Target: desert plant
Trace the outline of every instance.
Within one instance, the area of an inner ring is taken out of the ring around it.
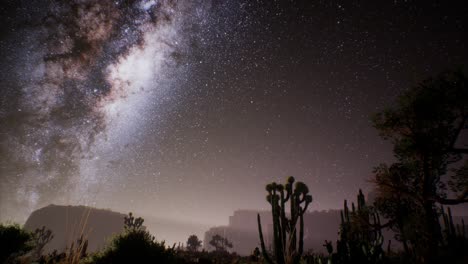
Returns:
[[[17,257],[25,254],[32,250],[34,246],[31,242],[32,237],[30,233],[24,230],[17,224],[7,225],[0,224],[0,263],[8,263],[13,261]]]
[[[353,202],[350,211],[346,199],[344,202],[344,208],[341,212],[340,239],[337,242],[337,252],[333,254],[333,259],[335,263],[382,263],[384,260],[384,251],[382,247],[384,238],[381,232],[384,225],[381,225],[379,214],[371,207],[366,204],[364,195],[360,189],[357,198],[357,209]],[[327,250],[330,254],[333,249],[330,242],[326,241]]]
[[[216,252],[227,252],[228,248],[232,248],[233,246],[231,242],[226,238],[223,237],[218,234],[215,234],[211,239],[209,243],[210,245],[214,247]]]
[[[136,218],[133,215],[131,211],[128,215],[124,217],[124,226],[125,230],[130,231],[135,230],[139,230],[143,228],[144,228],[143,225],[144,219],[140,217]]]
[[[143,263],[173,263],[177,261],[174,251],[175,245],[172,249],[166,248],[164,241],[162,242],[157,242],[154,236],[144,229],[142,225],[144,221],[142,218],[134,218],[131,212],[128,217],[125,217],[125,230],[122,234],[118,235],[112,240],[110,245],[103,251],[88,258],[87,262],[99,264],[102,263]]]
[[[66,254],[66,262],[69,263],[79,263],[81,259],[84,259],[87,255],[88,240],[84,239],[83,235],[81,236],[76,241],[76,243],[72,243]]]
[[[187,241],[187,247],[186,247],[188,251],[197,252],[200,247],[202,243],[202,241],[198,239],[199,238],[195,235],[190,235]]]
[[[261,253],[259,248],[257,246],[253,251],[251,255],[250,256],[250,261],[257,262],[261,259],[260,258]]]
[[[294,177],[290,176],[285,185],[279,184],[274,182],[266,186],[266,190],[268,194],[266,198],[270,204],[272,209],[273,227],[273,239],[274,259],[277,264],[292,263],[299,263],[303,250],[303,246],[304,226],[303,215],[306,211],[308,206],[312,201],[312,197],[309,193],[307,185],[302,182],[295,182]],[[272,259],[269,255],[266,249],[263,237],[260,215],[257,215],[259,234],[263,256],[268,263],[274,263]],[[287,216],[286,209],[288,201],[290,206],[289,219]],[[299,220],[299,237],[297,237],[297,228]]]
[[[54,237],[51,230],[45,228],[47,227],[43,226],[42,228],[37,228],[32,234],[32,238],[31,236],[34,245],[34,249],[32,255],[33,259],[39,259],[43,253],[44,248],[53,238]]]
[[[446,211],[442,206],[440,209],[443,222],[441,226],[442,228],[443,239],[441,245],[441,253],[439,257],[446,258],[446,256],[450,256],[456,259],[458,258],[460,259],[467,256],[468,248],[468,240],[465,229],[466,229],[465,223],[462,218],[461,225],[454,223],[450,207],[448,207]]]

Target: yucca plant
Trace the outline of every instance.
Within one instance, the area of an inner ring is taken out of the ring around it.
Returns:
[[[290,176],[285,185],[279,184],[274,182],[266,186],[267,195],[266,199],[270,203],[272,212],[273,224],[273,259],[267,252],[263,237],[260,215],[257,216],[259,233],[262,251],[264,258],[268,263],[287,264],[299,262],[303,253],[304,221],[303,216],[312,200],[312,196],[309,193],[307,185],[302,182],[295,182],[294,177]],[[286,213],[287,202],[289,202],[289,218]],[[297,236],[298,231],[297,228],[299,224],[299,236]]]

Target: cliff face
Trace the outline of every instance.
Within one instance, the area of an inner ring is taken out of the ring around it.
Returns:
[[[236,252],[241,255],[246,255],[251,254],[255,247],[260,247],[260,243],[258,234],[257,219],[257,214],[260,213],[262,224],[264,237],[267,248],[272,240],[272,218],[271,213],[266,211],[260,212],[249,210],[239,210],[234,212],[233,216],[230,216],[228,226],[214,227],[210,229],[205,233],[204,242],[204,250],[214,250],[208,243],[215,234],[225,237],[233,243],[233,247],[231,251]],[[324,252],[324,240],[335,241],[338,239],[338,233],[340,221],[340,210],[330,210],[328,211],[321,211],[309,212],[304,215],[304,245],[305,249],[313,249],[317,252]]]
[[[54,250],[62,251],[78,239],[81,235],[88,240],[88,252],[93,252],[103,248],[112,236],[123,231],[124,223],[124,214],[119,213],[108,210],[94,208],[82,206],[66,206],[50,205],[37,210],[32,213],[27,220],[24,226],[26,230],[33,231],[37,228],[44,226],[53,232],[54,237],[45,248],[45,252],[50,252]]]
[[[233,216],[229,217],[229,226],[220,226],[211,228],[207,231],[205,233],[203,244],[204,249],[210,251],[215,249],[209,244],[212,237],[217,234],[228,239],[233,244],[233,248],[228,250],[231,252],[235,252],[241,255],[250,255],[256,247],[260,247],[260,242],[258,234],[257,214],[259,213],[261,217],[264,237],[268,245],[270,237],[269,235],[272,228],[272,218],[270,212],[259,212],[251,210],[239,210],[234,212]]]
[[[261,217],[263,231],[266,247],[269,248],[272,241],[272,219],[271,212],[265,211],[239,210],[229,217],[229,226],[224,226],[214,227],[205,232],[204,241],[204,249],[210,251],[215,249],[208,243],[214,235],[218,234],[228,239],[234,245],[230,252],[236,252],[241,255],[248,255],[252,253],[255,248],[260,246],[257,223],[257,214],[259,213]],[[323,245],[325,240],[332,241],[335,247],[339,237],[340,215],[340,210],[329,210],[327,211],[316,211],[304,213],[304,250],[306,251],[311,249],[315,252],[327,253]],[[393,238],[396,234],[386,228],[383,232],[385,239],[384,247],[386,248],[390,239],[391,241],[392,250],[397,250],[401,249],[401,244]],[[463,219],[467,223],[468,217],[464,216],[454,216],[453,220],[455,224],[461,224]]]

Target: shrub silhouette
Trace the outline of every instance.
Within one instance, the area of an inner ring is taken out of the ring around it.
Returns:
[[[223,237],[218,234],[217,234],[213,236],[209,243],[210,243],[210,245],[214,247],[216,252],[227,252],[227,249],[233,247],[232,243],[227,239]]]
[[[54,237],[51,230],[45,228],[47,227],[43,226],[42,228],[37,228],[32,235],[31,239],[32,239],[35,248],[31,256],[35,259],[39,259],[43,253],[44,249],[44,248],[53,238]]]
[[[198,251],[198,249],[201,245],[202,241],[200,241],[196,235],[190,235],[187,241],[187,250],[190,251],[194,252]]]
[[[158,243],[155,239],[148,231],[144,230],[142,225],[144,220],[141,218],[134,219],[131,213],[125,219],[125,232],[115,237],[111,242],[110,246],[102,252],[95,255],[89,259],[88,263],[104,264],[105,263],[143,263],[176,263],[176,257],[172,249],[167,249],[164,242]]]
[[[31,234],[25,231],[18,225],[6,225],[0,224],[0,263],[8,263],[13,261],[17,257],[23,255],[27,253],[34,248],[31,242]]]

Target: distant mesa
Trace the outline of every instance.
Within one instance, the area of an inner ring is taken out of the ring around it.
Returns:
[[[260,246],[257,222],[257,214],[259,213],[264,224],[264,236],[267,247],[272,241],[272,217],[270,211],[240,210],[236,210],[233,215],[229,217],[229,226],[224,226],[214,227],[208,230],[205,234],[203,246],[205,250],[210,251],[214,249],[208,244],[212,236],[218,234],[226,238],[233,243],[233,247],[231,251],[236,252],[241,255],[247,255],[251,254],[254,248]],[[327,211],[319,211],[307,212],[304,216],[305,229],[304,240],[304,245],[305,249],[312,249],[316,252],[324,252],[323,244],[325,240],[337,241],[340,221],[340,210],[329,210]]]
[[[54,238],[45,248],[46,253],[56,250],[61,252],[82,236],[88,240],[88,252],[95,252],[105,247],[113,236],[120,233],[124,230],[124,214],[105,209],[82,206],[49,205],[33,212],[26,221],[24,228],[31,231],[44,226],[53,232]],[[214,235],[218,234],[228,239],[233,245],[232,252],[236,252],[241,255],[250,255],[255,247],[259,247],[259,240],[257,224],[257,213],[260,214],[264,231],[264,237],[267,248],[272,241],[272,218],[271,211],[237,210],[229,218],[229,224],[225,226],[212,227],[190,222],[190,219],[163,219],[135,214],[136,217],[143,217],[146,228],[160,241],[165,240],[168,245],[180,242],[185,244],[189,235],[196,234],[200,237],[204,237],[203,245],[204,249],[210,251],[215,249],[210,246],[209,242]],[[337,242],[340,222],[340,210],[335,210],[307,212],[304,216],[305,233],[304,238],[304,247],[306,251],[312,248],[314,252],[326,253],[323,245],[325,240]],[[394,233],[387,231],[383,233],[387,240],[392,239],[392,248],[399,247],[399,243],[393,240]],[[468,217],[454,216],[454,223],[460,223],[462,218],[468,223]]]
[[[24,226],[26,230],[33,231],[37,228],[44,226],[53,232],[54,238],[45,248],[46,253],[55,250],[60,252],[67,248],[83,234],[85,239],[88,239],[88,252],[95,252],[105,247],[113,236],[120,233],[124,230],[124,217],[128,214],[124,214],[106,209],[100,209],[84,206],[74,206],[50,205],[33,212],[29,217]],[[209,227],[205,225],[190,222],[190,219],[172,219],[156,218],[152,216],[135,213],[134,217],[142,217],[144,220],[143,226],[159,241],[165,241],[168,246],[178,242],[185,243],[189,235],[197,234],[200,238]]]
[[[228,239],[233,244],[233,248],[229,250],[235,252],[241,255],[250,255],[255,247],[260,247],[260,243],[257,224],[257,215],[259,212],[264,228],[263,234],[267,248],[270,246],[273,240],[273,233],[272,216],[270,211],[240,210],[236,210],[233,215],[229,217],[229,225],[225,226],[211,227],[205,234],[203,244],[205,250],[210,251],[215,249],[208,243],[214,235],[218,234]],[[317,211],[307,212],[304,215],[304,251],[310,250],[320,253],[326,253],[326,249],[323,245],[325,240],[336,242],[339,237],[340,219],[340,210]],[[384,230],[383,234],[386,239],[386,247],[389,239],[393,250],[397,250],[401,248],[401,244],[394,239],[394,233],[390,230]],[[459,224],[463,221],[468,222],[468,216],[453,216],[453,220],[455,224]]]
[[[54,250],[62,251],[69,246],[83,235],[84,239],[88,239],[88,252],[94,252],[103,248],[115,234],[122,233],[124,226],[124,214],[105,209],[99,209],[83,206],[73,206],[49,205],[33,212],[27,220],[24,227],[26,230],[33,231],[37,228],[44,226],[53,232],[54,237],[45,248],[45,252],[50,252]]]

